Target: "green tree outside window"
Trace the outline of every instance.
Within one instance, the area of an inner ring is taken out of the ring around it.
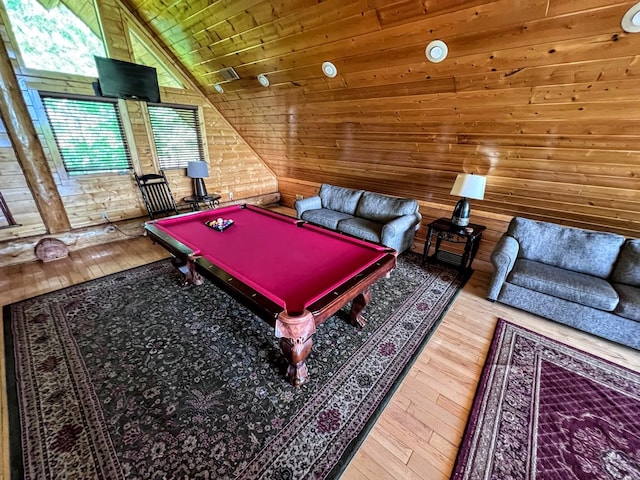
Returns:
[[[98,76],[93,55],[105,56],[105,50],[93,1],[77,2],[79,11],[73,12],[62,2],[41,2],[37,0],[3,0],[20,53],[25,67],[41,70],[75,74],[93,77]],[[55,6],[47,10],[43,4],[51,3]]]

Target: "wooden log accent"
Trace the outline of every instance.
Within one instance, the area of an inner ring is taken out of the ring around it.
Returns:
[[[38,138],[11,64],[4,42],[0,41],[0,114],[25,176],[29,187],[33,194],[37,207],[47,229],[50,233],[58,233],[70,230],[71,226],[50,170],[41,144]]]

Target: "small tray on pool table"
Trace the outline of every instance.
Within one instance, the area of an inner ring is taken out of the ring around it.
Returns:
[[[233,220],[229,219],[218,219],[222,221],[212,220],[205,222],[205,225],[217,231],[222,232],[234,224]]]

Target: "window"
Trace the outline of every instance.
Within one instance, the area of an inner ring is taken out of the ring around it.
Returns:
[[[92,77],[97,77],[94,55],[105,56],[105,50],[102,40],[100,25],[93,2],[88,1],[76,2],[66,2],[35,0],[4,0],[6,11],[25,67],[49,71],[77,74]]]
[[[197,107],[148,104],[149,115],[159,163],[161,169],[178,168],[186,168],[189,161],[204,160],[202,144],[197,111]]]
[[[51,129],[66,170],[70,176],[87,174],[128,171],[132,169],[131,158],[120,119],[117,101],[104,99],[99,100],[41,94]]]
[[[149,66],[156,68],[158,79],[159,86],[178,88],[183,88],[182,84],[169,69],[163,61],[158,58],[142,39],[132,30],[129,30],[134,59],[136,63]]]

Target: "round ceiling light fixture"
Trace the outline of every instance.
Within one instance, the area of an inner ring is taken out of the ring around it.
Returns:
[[[224,93],[223,87],[217,83],[213,85],[214,89],[219,93]]]
[[[430,61],[434,63],[438,63],[443,61],[446,57],[448,53],[448,49],[447,44],[440,40],[434,40],[427,45],[425,52],[426,58]]]
[[[337,69],[334,64],[328,61],[325,61],[322,65],[322,70],[325,76],[332,78],[336,77],[337,73]]]
[[[640,2],[637,3],[628,10],[622,18],[621,25],[624,31],[631,33],[635,33],[640,32]]]
[[[257,77],[258,82],[264,87],[268,87],[270,83],[267,77],[263,74],[258,74]]]

